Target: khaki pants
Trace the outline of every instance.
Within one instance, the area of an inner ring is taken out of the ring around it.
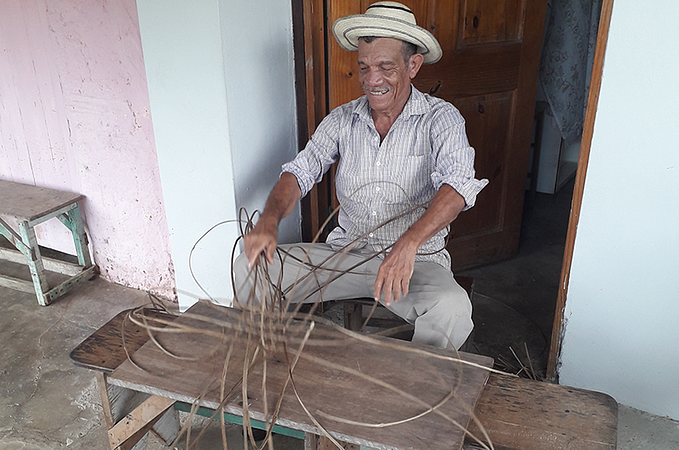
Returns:
[[[276,285],[282,272],[282,281],[280,285],[286,296],[292,303],[337,300],[366,297],[372,298],[376,275],[382,260],[377,258],[369,259],[373,253],[362,250],[356,250],[335,252],[328,244],[303,244],[280,244],[280,249],[290,252],[292,256],[284,256],[283,262],[278,252],[269,268],[269,278]],[[465,341],[473,328],[471,303],[465,290],[455,281],[452,272],[435,263],[429,262],[416,262],[410,283],[408,295],[386,307],[415,326],[413,342],[424,343],[443,348],[453,346],[458,349]],[[248,269],[248,261],[244,253],[236,259],[234,270],[237,296],[244,303],[253,290],[254,275]],[[258,298],[262,298],[261,284],[256,291]],[[340,276],[343,271],[351,271]],[[315,266],[321,267],[312,271]]]

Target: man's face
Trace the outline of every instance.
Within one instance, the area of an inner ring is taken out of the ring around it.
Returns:
[[[402,41],[391,38],[378,38],[369,43],[359,39],[358,44],[359,80],[364,91],[374,112],[399,115],[406,103],[410,94],[410,83],[421,66],[421,55],[413,55],[407,66],[402,55]]]

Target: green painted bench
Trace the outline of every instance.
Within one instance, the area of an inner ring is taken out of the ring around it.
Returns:
[[[96,273],[96,266],[92,263],[78,203],[85,197],[77,194],[3,180],[0,180],[0,215],[15,221],[17,225],[13,227],[0,216],[0,232],[17,250],[0,246],[0,258],[12,262],[26,264],[29,268],[32,281],[28,281],[15,277],[0,274],[0,286],[8,287],[30,293],[35,292],[40,305],[45,306],[83,281],[92,278]],[[36,237],[35,226],[55,217],[70,230],[73,236],[78,264],[59,259],[43,257]],[[55,286],[50,286],[45,275],[46,270],[60,273],[69,276],[66,280]]]

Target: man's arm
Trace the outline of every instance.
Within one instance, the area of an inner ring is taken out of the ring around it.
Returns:
[[[420,246],[427,242],[431,237],[455,220],[465,206],[465,200],[457,191],[447,184],[443,184],[432,200],[430,205],[420,219],[416,222],[396,241],[391,250],[380,266],[374,287],[374,297],[377,302],[383,294],[386,305],[390,305],[392,300],[396,302],[403,296],[407,295],[410,279],[413,273],[416,254]]]
[[[250,267],[254,265],[258,256],[264,251],[268,262],[273,264],[273,254],[277,247],[278,226],[281,220],[291,213],[295,205],[301,196],[301,191],[296,177],[292,173],[284,172],[272,190],[267,200],[264,210],[260,216],[254,229],[244,237],[244,248]]]

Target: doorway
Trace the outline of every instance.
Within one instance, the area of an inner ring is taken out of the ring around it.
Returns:
[[[590,93],[589,81],[593,73],[595,48],[599,44],[602,59],[604,41],[597,45],[597,33],[601,21],[602,33],[607,34],[606,20],[610,15],[610,2],[604,1],[608,16],[602,15],[602,1],[594,0],[585,9],[582,2],[551,0],[548,6],[536,115],[531,172],[528,180],[518,255],[506,260],[464,271],[460,275],[473,276],[476,282],[475,313],[475,343],[479,352],[493,356],[501,369],[539,379],[555,380],[571,252],[577,222],[575,202],[581,198],[590,138],[585,122],[588,93],[596,97],[598,87]],[[576,35],[575,30],[589,30],[590,36]],[[574,171],[579,159],[581,173],[576,179]],[[555,148],[537,150],[551,141]],[[557,98],[549,97],[550,89],[557,92]],[[563,154],[576,147],[576,155]],[[595,107],[588,113],[592,122]],[[563,54],[571,54],[570,58],[564,61]],[[570,108],[570,114],[558,109]]]
[[[506,370],[532,372],[531,376],[538,378],[553,378],[555,365],[560,347],[560,335],[568,272],[577,218],[578,200],[581,196],[591,135],[585,125],[578,174],[551,194],[524,192],[527,198],[523,202],[523,217],[517,255],[503,261],[456,271],[458,275],[474,276],[476,284],[475,308],[480,313],[475,317],[477,334],[475,338],[478,351],[494,357]],[[313,127],[326,113],[331,99],[326,88],[327,74],[312,67],[325,67],[328,56],[328,42],[324,41],[327,12],[325,2],[313,0],[293,0],[293,15],[298,27],[303,24],[304,33],[301,39],[296,33],[297,54],[312,56],[304,60],[298,59],[298,108],[301,123],[307,123],[307,128],[300,132],[300,142],[304,142],[313,131]],[[326,185],[312,193],[305,201],[305,240],[315,236],[307,230],[318,229],[324,212],[332,208],[332,186]],[[608,12],[609,19],[612,0],[603,0],[603,10]],[[598,94],[598,87],[590,95],[590,104]],[[587,113],[593,123],[594,108]],[[596,45],[604,48],[605,42]],[[530,294],[535,300],[527,299]]]

